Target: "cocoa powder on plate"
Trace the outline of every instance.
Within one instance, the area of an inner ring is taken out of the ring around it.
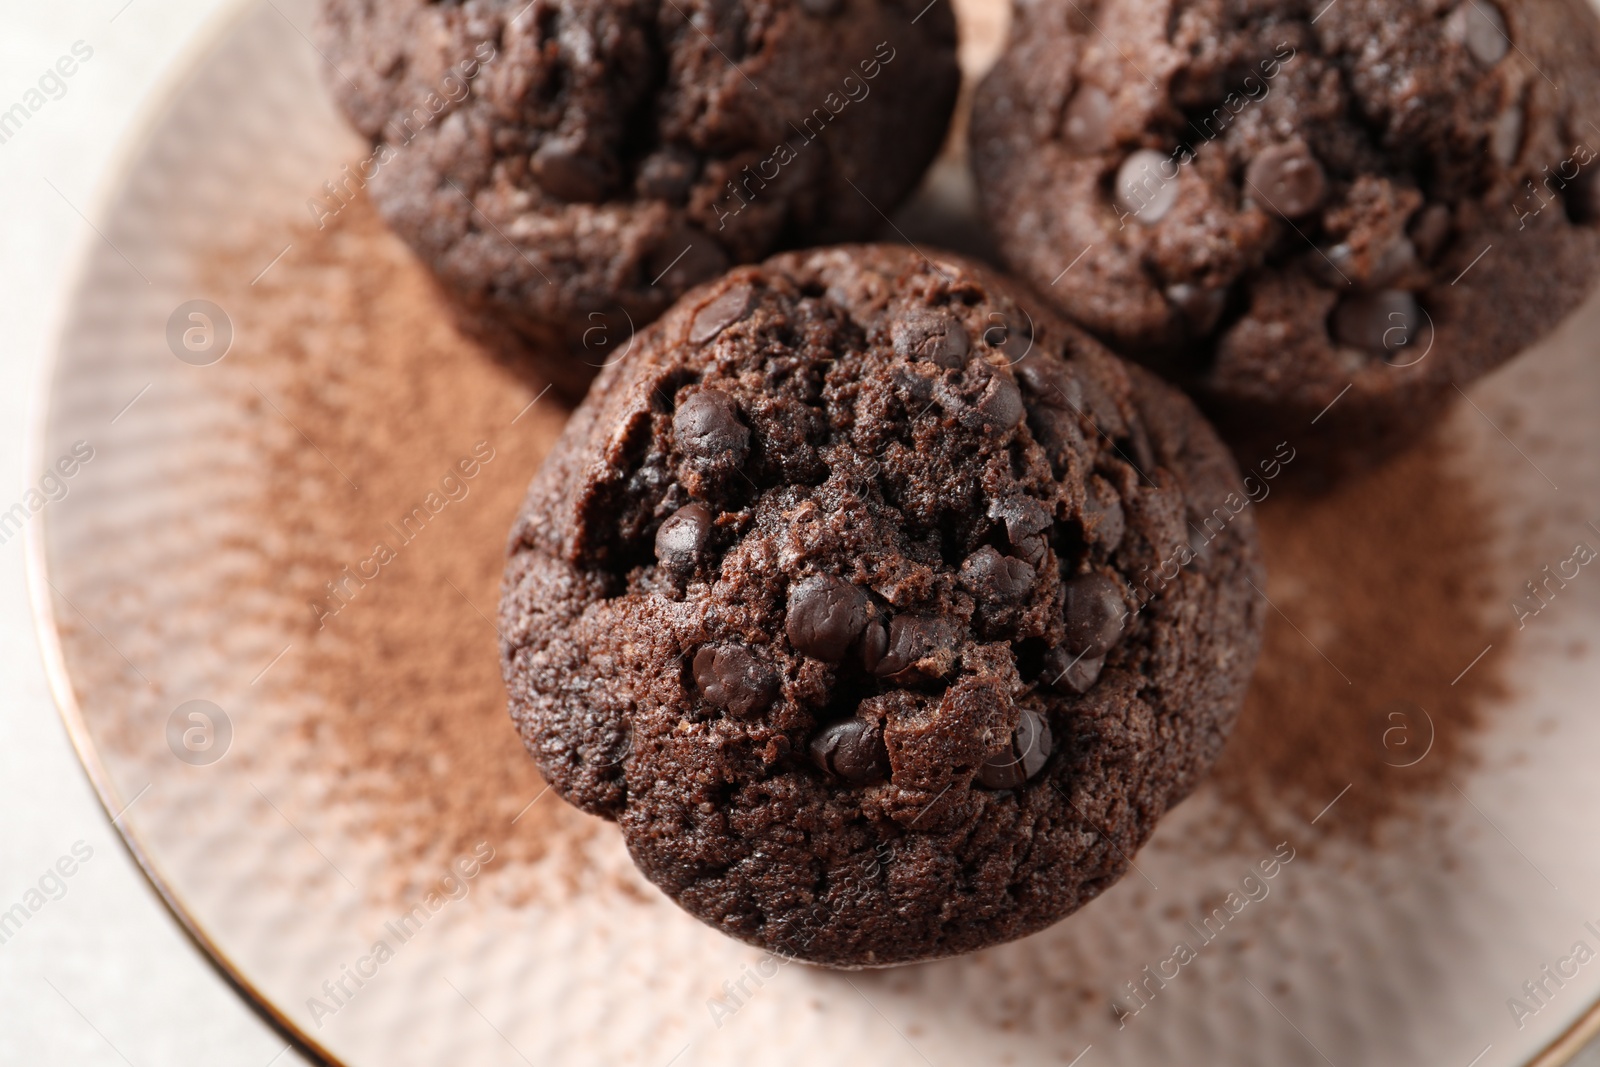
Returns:
[[[1266,830],[1292,817],[1303,825],[1339,799],[1316,823],[1319,831],[1371,840],[1386,820],[1415,811],[1421,799],[1450,787],[1475,758],[1471,740],[1493,703],[1505,697],[1504,668],[1510,633],[1488,610],[1493,597],[1492,506],[1461,466],[1444,427],[1415,450],[1376,470],[1317,495],[1295,493],[1291,465],[1282,489],[1259,506],[1258,517],[1269,577],[1266,595],[1272,599],[1262,656],[1233,738],[1215,773],[1214,784],[1248,827]]]
[[[497,864],[540,857],[554,840],[587,833],[591,822],[550,797],[508,719],[499,671],[495,622],[505,537],[528,480],[567,418],[554,396],[496,363],[456,328],[446,298],[362,198],[321,229],[295,233],[292,250],[258,282],[233,294],[228,306],[239,330],[238,360],[251,377],[254,417],[264,420],[269,491],[257,505],[271,579],[286,607],[294,651],[283,662],[284,678],[312,691],[321,709],[300,726],[316,772],[328,776],[333,803],[349,805],[413,879],[425,880],[483,840],[497,849]]]
[[[527,482],[567,417],[552,393],[526,409],[542,387],[505,369],[457,329],[444,296],[360,198],[322,231],[307,229],[266,277],[231,297],[260,393],[256,415],[289,423],[269,444],[270,492],[259,508],[264,537],[304,655],[293,662],[295,676],[319,696],[324,710],[301,727],[320,767],[331,775],[334,802],[358,807],[367,826],[419,878],[486,839],[509,861],[537,859],[554,844],[579,841],[598,826],[549,796],[506,716],[493,627],[505,534]],[[1504,635],[1485,618],[1491,537],[1485,504],[1437,436],[1419,450],[1324,495],[1295,495],[1292,472],[1258,509],[1273,599],[1263,655],[1235,735],[1213,780],[1234,837],[1312,818],[1338,796],[1317,829],[1372,840],[1380,826],[1445,788],[1472,758],[1472,736],[1491,702],[1503,696]],[[483,445],[494,457],[405,544],[391,528]],[[343,576],[371,559],[379,540],[395,552],[376,577],[356,585]],[[1490,643],[1495,648],[1453,685],[1458,673]],[[329,582],[343,583],[347,604],[329,597]]]

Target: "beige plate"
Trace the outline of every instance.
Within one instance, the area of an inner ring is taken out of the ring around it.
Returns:
[[[41,462],[88,440],[97,453],[32,538],[30,562],[35,600],[56,694],[74,741],[107,808],[170,907],[226,971],[269,1012],[334,1062],[387,1067],[410,1064],[968,1064],[1437,1064],[1485,1067],[1564,1062],[1599,1024],[1600,965],[1585,966],[1519,1029],[1505,1001],[1600,926],[1600,789],[1597,661],[1565,654],[1574,644],[1600,645],[1600,580],[1577,585],[1514,646],[1510,669],[1516,704],[1493,715],[1479,768],[1408,830],[1404,848],[1308,850],[1120,1032],[1106,1000],[1157,962],[1261,856],[1196,848],[1221,809],[1205,790],[1165,822],[1132,875],[1078,917],[1020,943],[939,964],[851,976],[777,964],[692,922],[635,877],[617,835],[606,830],[557,860],[569,870],[493,871],[472,894],[443,908],[331,1017],[313,1018],[312,998],[383,939],[406,906],[358,889],[392,882],[385,843],[329,809],[304,836],[296,813],[317,811],[329,784],[306,772],[304,716],[335,713],[285,682],[255,683],[288,642],[269,587],[232,546],[249,518],[241,503],[261,491],[261,443],[232,416],[236,376],[175,360],[165,337],[172,309],[208,290],[200,263],[244,227],[304,221],[306,200],[358,150],[320,88],[319,57],[304,37],[310,3],[246,5],[151,125],[101,220],[63,336],[40,435]],[[1460,454],[1489,480],[1500,525],[1562,560],[1600,509],[1600,368],[1581,339],[1600,336],[1600,306],[1592,303],[1545,345],[1477,388],[1450,428]],[[233,753],[210,766],[175,758],[167,723],[175,707],[201,697],[229,710]],[[966,8],[971,63],[991,52],[1001,19],[979,3]],[[520,878],[555,882],[582,866],[579,892],[519,895],[505,888]]]

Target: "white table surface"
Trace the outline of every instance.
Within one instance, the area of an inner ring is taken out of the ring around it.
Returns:
[[[20,537],[0,548],[0,912],[18,901],[56,861],[81,841],[93,854],[66,883],[66,893],[40,910],[0,951],[0,1064],[150,1067],[167,1064],[284,1067],[306,1063],[240,999],[187,940],[128,856],[86,781],[53,706],[33,633]],[[0,23],[0,113],[15,103],[79,40],[94,54],[67,82],[65,94],[51,100],[0,148],[0,307],[6,353],[0,364],[0,497],[8,506],[38,474],[27,469],[26,440],[45,362],[59,328],[72,272],[85,243],[99,240],[92,226],[129,138],[173,72],[230,5],[227,0],[105,0],[31,5],[12,0]],[[1600,1067],[1600,1048],[1591,1048],[1576,1064]]]

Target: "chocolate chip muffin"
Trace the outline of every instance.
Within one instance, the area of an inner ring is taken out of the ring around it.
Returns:
[[[1227,737],[1258,650],[1264,606],[1255,530],[1232,459],[1189,400],[1049,313],[1036,298],[981,266],[889,245],[785,254],[692,291],[601,376],[533,485],[513,531],[499,622],[512,717],[549,783],[573,805],[617,822],[640,869],[685,909],[719,930],[767,949],[835,967],[880,966],[942,957],[1025,936],[1076,910],[1120,878],[1159,820],[1208,770]]]
[[[375,152],[347,175],[346,186],[367,186],[384,217],[464,303],[479,331],[539,360],[542,371],[568,386],[582,383],[690,287],[787,245],[867,237],[915,183],[943,140],[959,81],[950,6],[900,0],[326,0],[322,32],[334,97]],[[311,209],[331,212],[354,189],[338,188]]]
[[[1250,464],[1285,436],[1325,470],[1370,459],[1405,444],[1468,383],[1551,331],[1592,289],[1600,241],[1600,30],[1587,0],[1085,0],[1080,4],[1019,0],[1009,48],[978,90],[970,143],[983,206],[1005,260],[1081,324],[1194,392]]]

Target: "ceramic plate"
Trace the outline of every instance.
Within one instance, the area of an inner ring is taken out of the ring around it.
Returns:
[[[1279,846],[1218,844],[1238,817],[1214,788],[1203,789],[1166,820],[1132,874],[1079,915],[1027,940],[955,960],[885,972],[839,974],[774,960],[691,921],[635,875],[616,832],[571,813],[513,822],[466,894],[423,909],[414,855],[401,855],[327,768],[329,735],[304,728],[342,712],[301,677],[290,610],[261,560],[274,537],[264,456],[291,432],[260,404],[239,415],[252,388],[272,405],[270,371],[243,356],[260,324],[212,317],[219,254],[258,248],[264,276],[307,224],[307,206],[361,149],[329,105],[308,1],[244,4],[149,126],[98,223],[62,335],[40,435],[40,465],[92,449],[36,528],[30,562],[40,624],[62,713],[108,810],[171,907],[227,972],[319,1055],[355,1067],[437,1064],[968,1064],[1436,1064],[1483,1067],[1563,1063],[1599,1023],[1600,965],[1571,958],[1578,942],[1600,949],[1599,718],[1592,707],[1600,673],[1600,578],[1585,576],[1497,652],[1508,690],[1471,742],[1476,759],[1373,844],[1322,833],[1310,818],[1339,819],[1339,795],[1322,811],[1288,812],[1283,840],[1295,857],[1213,940],[1197,934],[1218,903]],[[1600,540],[1600,364],[1590,356],[1600,311],[1592,302],[1545,343],[1470,392],[1445,429],[1452,454],[1489,501],[1507,573],[1494,576],[1502,614],[1543,562],[1568,560],[1575,542]],[[922,239],[966,232],[959,160],[949,159],[906,222]],[[992,58],[1004,18],[988,0],[963,5],[968,72]],[[516,430],[535,454],[559,431],[560,413],[547,401]],[[505,843],[537,832],[564,842],[527,861]],[[1173,970],[1174,942],[1198,945],[1194,958]],[[535,391],[518,385],[504,401],[514,414]],[[537,799],[534,790],[503,801],[510,813]],[[1414,625],[1397,602],[1391,624]]]

